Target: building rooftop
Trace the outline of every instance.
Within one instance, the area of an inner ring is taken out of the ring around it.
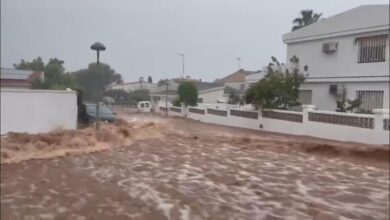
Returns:
[[[325,38],[370,32],[377,31],[389,30],[389,5],[363,5],[349,10],[324,19],[322,19],[317,22],[294,31],[284,34],[282,38],[284,43],[291,43]]]
[[[43,80],[44,78],[44,72],[27,70],[20,70],[8,68],[1,68],[0,75],[0,83],[2,87],[30,87],[33,81],[37,79]]]
[[[215,88],[222,87],[223,85],[223,83],[219,83],[205,82],[196,82],[195,84],[197,85],[198,91],[202,91]]]
[[[3,79],[23,80],[27,80],[31,74],[32,74],[36,71],[26,70],[22,70],[7,68],[1,68],[0,74],[0,78]]]

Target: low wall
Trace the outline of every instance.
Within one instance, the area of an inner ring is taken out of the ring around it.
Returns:
[[[299,112],[279,110],[264,110],[261,114],[261,121],[263,129],[262,130],[289,134],[300,135],[305,135],[304,129],[303,118],[303,113]]]
[[[67,129],[77,129],[77,96],[75,91],[38,90],[30,90],[8,89],[3,88],[0,93],[1,95],[1,134],[5,134],[9,132],[24,132],[33,133],[48,132],[54,129],[60,128]]]
[[[388,110],[378,110],[374,115],[366,114],[343,113],[328,111],[322,111],[314,110],[314,105],[309,108],[304,108],[303,112],[267,109],[259,112],[255,111],[245,111],[238,109],[223,109],[194,107],[182,108],[182,116],[203,122],[229,126],[289,134],[310,136],[335,140],[365,143],[370,144],[389,144],[390,135],[389,128],[390,126]],[[169,115],[179,116],[177,113],[169,111]]]
[[[179,116],[179,117],[183,116],[182,112],[182,108],[173,106],[169,107],[167,108],[169,108],[168,115],[171,116]],[[184,109],[183,109],[184,111],[186,110]]]

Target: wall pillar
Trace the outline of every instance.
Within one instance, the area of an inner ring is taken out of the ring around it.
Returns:
[[[311,133],[309,132],[310,126],[308,126],[309,118],[309,112],[315,110],[315,105],[302,105],[303,111],[302,117],[302,121],[303,127],[302,125],[301,135],[308,135]]]
[[[384,118],[388,118],[389,113],[389,109],[375,109],[373,110],[374,116],[374,130],[381,131],[385,130],[384,129]],[[386,116],[388,117],[385,117]]]
[[[184,103],[181,103],[181,116],[183,117],[187,117],[187,108]]]
[[[307,123],[309,120],[309,111],[314,110],[315,110],[315,105],[302,105],[303,109],[303,122],[301,123]]]

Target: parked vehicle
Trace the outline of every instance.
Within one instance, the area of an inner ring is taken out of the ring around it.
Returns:
[[[151,112],[152,106],[150,101],[142,101],[137,104],[137,108],[139,112]]]
[[[117,116],[116,117],[116,113],[112,112],[112,110],[107,106],[103,104],[100,104],[99,107],[99,120],[108,122],[112,122],[116,120]],[[96,104],[89,103],[85,103],[87,115],[88,113],[89,121],[91,122],[96,120]]]

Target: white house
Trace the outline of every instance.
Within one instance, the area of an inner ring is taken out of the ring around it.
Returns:
[[[224,87],[222,83],[200,82],[202,81],[191,79],[184,79],[181,78],[177,79],[172,79],[168,81],[168,84],[163,84],[158,87],[155,91],[150,93],[151,99],[153,106],[159,102],[165,103],[166,98],[168,103],[172,103],[178,96],[177,91],[178,87],[182,81],[189,81],[193,82],[197,86],[198,92],[198,103],[216,103],[223,98]]]
[[[263,78],[264,78],[264,77],[267,73],[267,71],[265,70],[261,71],[259,71],[259,72],[248,75],[245,76],[245,90],[247,90],[252,85],[256,83]]]
[[[111,89],[123,90],[129,92],[140,90],[148,90],[149,92],[153,92],[157,90],[158,85],[153,83],[143,82],[135,81],[137,82],[131,82],[119,84],[117,84],[110,86],[110,90]]]
[[[313,104],[323,110],[336,110],[336,99],[344,93],[349,100],[361,97],[363,103],[358,110],[365,112],[378,108],[389,108],[389,5],[363,5],[330,17],[292,32],[283,35],[283,41],[287,46],[287,63],[293,55],[299,57],[299,68],[307,77],[305,82],[301,87],[300,99],[306,104]]]

